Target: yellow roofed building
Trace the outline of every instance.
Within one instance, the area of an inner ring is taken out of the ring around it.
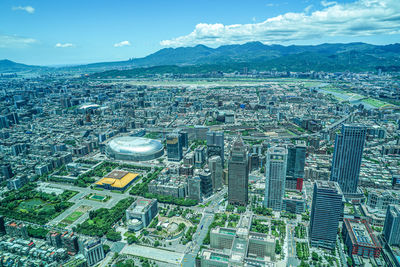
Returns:
[[[99,187],[110,190],[116,190],[123,191],[131,185],[139,176],[140,175],[136,173],[132,173],[125,171],[119,170],[115,170],[106,175],[106,176],[95,183],[96,186]]]

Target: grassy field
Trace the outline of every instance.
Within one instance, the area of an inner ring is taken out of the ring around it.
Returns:
[[[93,207],[83,205],[78,208],[72,213],[61,221],[60,224],[65,225],[69,225],[76,221],[79,218]]]
[[[372,106],[379,108],[384,106],[388,104],[388,103],[372,98],[368,98],[362,101]]]
[[[36,208],[45,203],[45,202],[40,199],[30,199],[32,200],[28,200],[21,202],[21,204],[19,206],[20,209],[28,210],[32,210]]]
[[[74,222],[75,221],[85,213],[79,211],[75,211],[72,213],[63,220],[61,221],[66,223],[69,224],[70,224]]]

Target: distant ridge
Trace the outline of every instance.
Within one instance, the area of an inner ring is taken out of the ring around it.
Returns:
[[[375,45],[363,43],[342,43],[311,45],[292,45],[288,46],[276,45],[266,45],[260,42],[250,42],[240,45],[226,45],[216,48],[212,48],[202,45],[191,47],[165,48],[145,57],[123,61],[105,62],[56,68],[60,70],[87,72],[99,72],[113,70],[113,75],[119,75],[117,71],[122,71],[121,75],[137,72],[144,72],[146,68],[152,67],[146,71],[151,72],[160,70],[164,73],[172,70],[179,73],[187,71],[198,71],[197,67],[202,66],[210,70],[221,71],[246,67],[250,69],[263,70],[292,71],[326,71],[330,72],[343,71],[376,71],[379,67],[383,70],[394,71],[400,70],[400,44],[380,45]],[[20,69],[39,68],[35,66],[31,66],[4,60],[0,62],[0,72],[4,72],[4,69]],[[174,68],[164,67],[174,65]],[[161,68],[156,66],[165,66]]]
[[[9,72],[11,73],[15,72],[28,71],[35,70],[43,68],[43,67],[28,65],[23,64],[14,62],[6,59],[2,59],[4,60],[0,60],[0,73],[5,73]]]
[[[222,71],[239,70],[245,66],[249,69],[287,71],[325,71],[329,72],[344,71],[360,72],[365,71],[375,71],[379,68],[392,71],[400,70],[400,44],[382,45],[383,46],[360,43],[307,45],[303,46],[293,45],[288,46],[276,45],[265,45],[260,42],[251,42],[240,45],[228,45],[212,48],[202,45],[191,47],[165,48],[145,57],[126,61],[98,63],[78,66],[79,69],[88,71],[111,70],[103,75],[132,77],[143,74],[166,73],[189,73],[209,71]],[[120,72],[115,70],[125,69]]]

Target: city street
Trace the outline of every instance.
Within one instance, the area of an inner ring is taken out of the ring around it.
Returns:
[[[288,234],[287,244],[286,242],[287,248],[287,266],[290,267],[294,267],[299,265],[300,263],[301,262],[297,259],[296,252],[296,244],[294,236],[295,230],[295,225],[291,224],[289,224],[288,227],[289,230],[287,236]]]

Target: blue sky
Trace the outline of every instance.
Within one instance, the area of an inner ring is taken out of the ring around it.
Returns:
[[[388,44],[400,41],[400,0],[321,1],[305,0],[245,0],[209,0],[205,1],[197,0],[149,0],[145,1],[131,0],[15,0],[0,0],[0,59],[6,58],[11,60],[28,64],[46,65],[57,64],[75,64],[106,61],[124,60],[133,57],[142,57],[166,47],[192,46],[198,44],[203,44],[214,47],[226,44],[244,43],[250,41],[261,41],[267,44],[317,44],[327,42],[354,42],[362,41],[375,44]]]

